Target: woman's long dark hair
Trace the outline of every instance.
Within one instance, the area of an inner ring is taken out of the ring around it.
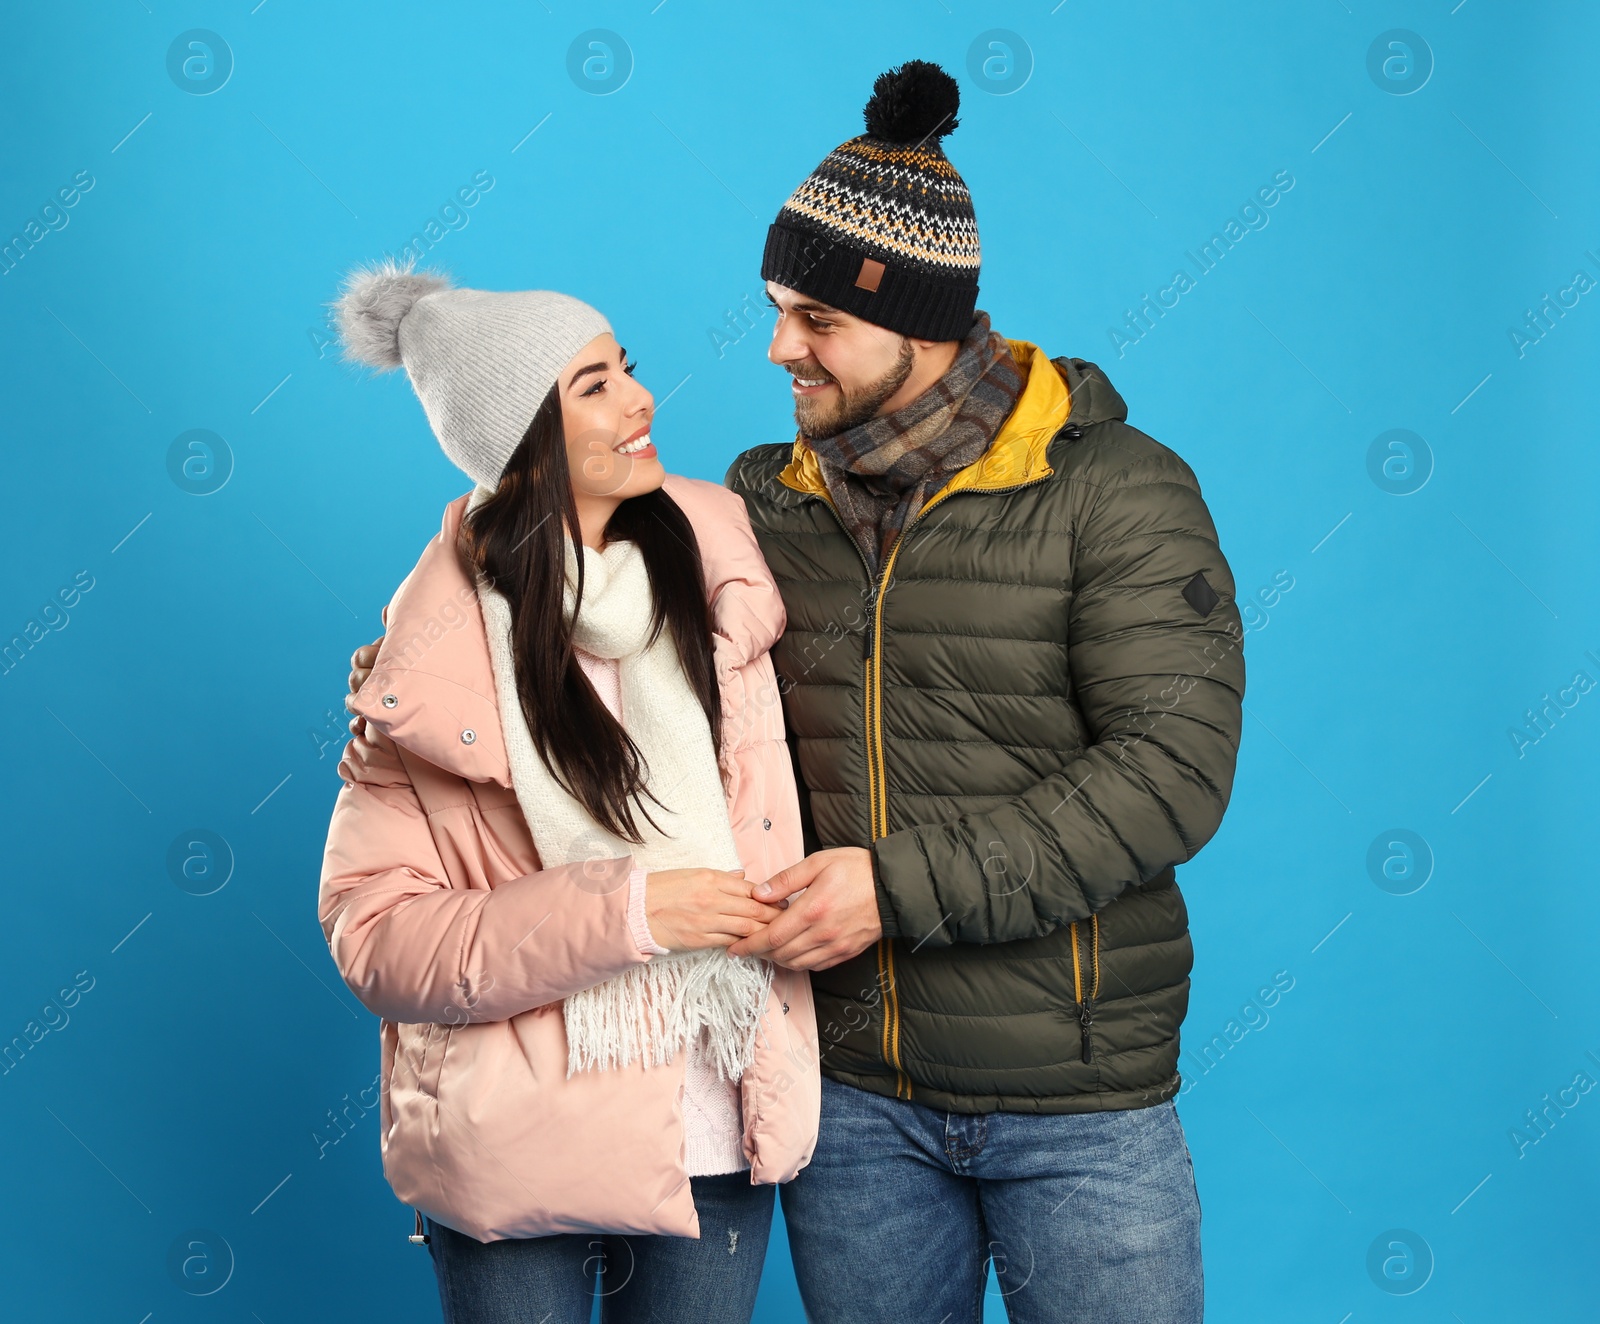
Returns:
[[[643,840],[634,817],[635,806],[655,825],[644,803],[648,770],[636,745],[593,689],[575,656],[571,624],[564,611],[565,539],[579,536],[579,523],[566,452],[559,397],[552,387],[506,466],[496,493],[470,514],[462,527],[467,558],[508,600],[512,623],[512,647],[519,698],[534,745],[551,775],[609,832],[636,845]],[[685,514],[666,492],[659,490],[622,501],[605,528],[606,541],[635,541],[643,555],[653,596],[650,642],[669,629],[691,687],[707,716],[714,749],[721,749],[721,709],[711,641],[712,625],[697,539]],[[581,605],[584,559],[580,553],[577,598]]]

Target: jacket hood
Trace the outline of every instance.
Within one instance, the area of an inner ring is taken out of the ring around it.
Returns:
[[[484,620],[470,566],[457,548],[470,492],[447,504],[439,531],[394,594],[388,608],[386,631],[371,675],[350,701],[350,707],[391,740],[439,767],[469,780],[512,786]],[[712,616],[714,655],[720,677],[764,654],[784,631],[786,620],[780,595],[752,534],[741,498],[716,484],[669,474],[663,487],[683,509],[696,533]]]
[[[1071,395],[1071,408],[1067,422],[1078,427],[1109,421],[1125,422],[1127,417],[1126,403],[1098,366],[1091,361],[1063,356],[1049,361],[1065,380]]]
[[[1013,355],[1026,377],[1019,401],[984,454],[954,475],[937,496],[965,489],[989,490],[1014,486],[1049,476],[1053,471],[1046,459],[1046,450],[1064,425],[1083,427],[1096,422],[1126,419],[1126,405],[1096,364],[1078,358],[1048,358],[1038,346],[1023,340],[1007,339]],[[779,475],[780,481],[796,490],[828,500],[817,456],[804,438],[797,435],[790,463]]]

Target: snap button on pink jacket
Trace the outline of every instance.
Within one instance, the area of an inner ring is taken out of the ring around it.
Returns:
[[[455,550],[467,496],[447,505],[441,529],[395,594],[375,669],[352,703],[368,723],[368,736],[347,745],[322,868],[318,912],[335,964],[354,994],[380,1018],[383,1172],[400,1200],[481,1241],[589,1231],[699,1236],[699,1226],[684,1165],[681,1101],[685,1055],[663,1066],[568,1075],[561,998],[646,960],[630,933],[626,911],[631,858],[542,869],[511,785],[486,637],[471,572]],[[712,483],[669,476],[666,489],[685,511],[699,540],[712,610],[725,731],[724,778],[737,847],[750,881],[759,881],[802,858],[799,810],[769,649],[785,627],[783,606],[738,496]],[[811,1159],[821,1107],[816,1025],[808,975],[777,967],[756,1059],[741,1081],[743,1144],[753,1183],[787,1182]]]

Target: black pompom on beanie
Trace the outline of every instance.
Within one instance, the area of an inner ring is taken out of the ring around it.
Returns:
[[[786,201],[768,232],[760,276],[910,338],[960,341],[970,330],[977,298],[980,252],[975,216],[967,187],[942,150],[941,139],[958,126],[959,88],[954,78],[936,64],[914,59],[879,76],[864,110],[866,132],[836,147]]]

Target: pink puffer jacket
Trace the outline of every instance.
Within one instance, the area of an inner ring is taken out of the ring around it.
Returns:
[[[318,913],[334,962],[353,993],[380,1018],[383,1172],[401,1201],[481,1241],[586,1230],[698,1237],[699,1227],[684,1164],[681,1103],[685,1055],[668,1065],[568,1075],[561,999],[644,960],[631,934],[626,913],[631,859],[542,869],[511,785],[483,621],[471,574],[455,549],[467,496],[446,507],[441,530],[394,595],[375,669],[351,704],[367,721],[367,735],[347,745],[322,870]],[[736,842],[751,883],[802,858],[798,804],[769,648],[785,627],[783,607],[738,496],[714,484],[672,476],[666,486],[696,529],[712,604],[725,733],[724,776]],[[816,1028],[809,976],[778,967],[755,1062],[741,1081],[743,1141],[753,1183],[787,1182],[810,1160],[821,1105]]]

